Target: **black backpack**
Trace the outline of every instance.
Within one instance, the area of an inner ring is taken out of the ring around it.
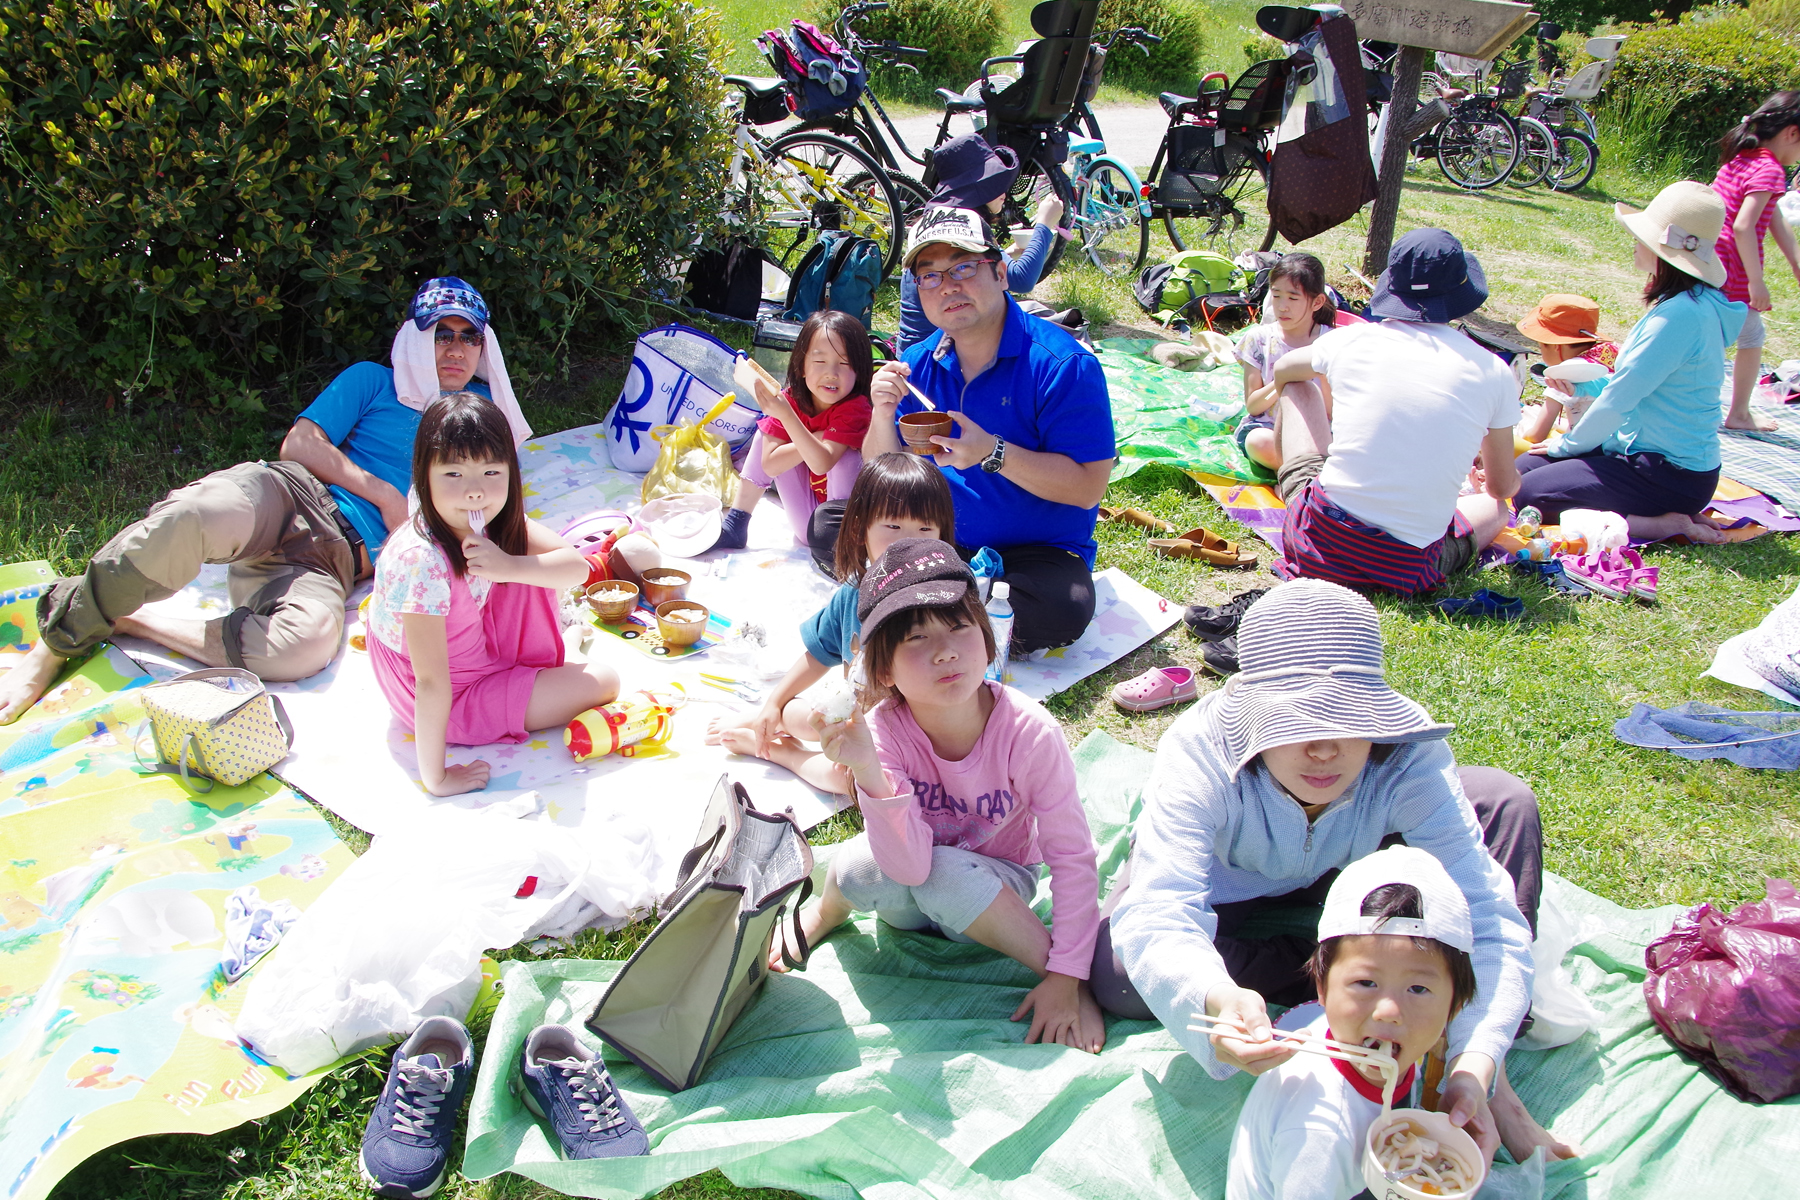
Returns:
[[[741,240],[732,240],[721,248],[702,251],[695,256],[688,272],[688,301],[695,309],[748,321],[757,318],[762,289],[762,269],[765,258],[763,251]]]

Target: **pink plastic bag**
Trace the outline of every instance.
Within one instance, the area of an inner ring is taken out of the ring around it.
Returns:
[[[1727,915],[1704,903],[1677,920],[1671,931],[1646,948],[1646,999],[1652,1018],[1671,1042],[1696,1059],[1741,1098],[1772,1102],[1800,1092],[1800,900],[1791,882],[1769,878],[1764,901],[1745,903]]]

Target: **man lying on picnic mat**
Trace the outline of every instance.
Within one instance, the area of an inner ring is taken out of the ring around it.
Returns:
[[[870,393],[874,409],[862,452],[866,459],[904,448],[896,422],[902,416],[926,411],[917,394],[955,418],[955,428],[931,439],[954,496],[957,545],[967,551],[990,546],[1002,556],[1015,616],[1012,652],[1025,654],[1070,644],[1079,638],[1094,615],[1095,520],[1115,456],[1110,402],[1099,362],[1061,327],[1022,311],[1008,293],[1002,250],[989,223],[972,210],[932,206],[911,230],[902,264],[912,271],[925,316],[937,331],[876,372]]]
[[[515,400],[483,297],[462,279],[441,276],[423,283],[393,341],[391,369],[366,360],[344,370],[296,420],[281,446],[281,461],[238,464],[171,493],[107,543],[79,577],[59,579],[38,600],[39,639],[22,662],[0,679],[0,724],[11,723],[32,706],[69,659],[80,658],[114,633],[150,639],[206,666],[241,666],[272,682],[301,679],[328,666],[340,646],[346,600],[357,581],[367,576],[389,531],[407,520],[413,441],[423,409],[442,392],[474,391],[491,399],[506,415],[517,444],[531,435]],[[227,563],[231,612],[207,621],[138,613],[143,605],[175,595],[208,563]]]
[[[1520,477],[1514,461],[1513,428],[1520,414],[1518,381],[1499,358],[1448,323],[1480,308],[1488,292],[1479,262],[1446,230],[1421,228],[1397,241],[1367,309],[1375,321],[1330,331],[1278,359],[1271,380],[1250,398],[1254,402],[1279,389],[1275,434],[1282,454],[1278,486],[1288,506],[1278,576],[1323,578],[1353,588],[1411,594],[1435,589],[1469,565],[1505,526]],[[1315,377],[1328,381],[1334,407],[1329,413]],[[1466,476],[1480,485],[1473,495],[1457,495]]]

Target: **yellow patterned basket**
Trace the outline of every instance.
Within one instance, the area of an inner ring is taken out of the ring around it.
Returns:
[[[261,680],[248,670],[227,667],[197,670],[142,689],[142,702],[155,744],[160,770],[178,774],[186,785],[197,791],[210,791],[211,782],[201,789],[191,777],[195,775],[231,786],[242,784],[287,757],[293,738],[292,727],[278,699],[267,692]]]

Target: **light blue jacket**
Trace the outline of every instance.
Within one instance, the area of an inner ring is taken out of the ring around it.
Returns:
[[[1726,348],[1735,342],[1749,310],[1745,304],[1728,300],[1721,290],[1703,285],[1658,303],[1634,326],[1621,349],[1612,375],[1577,425],[1552,448],[1551,457],[1569,457],[1599,450],[1624,455],[1654,451],[1679,468],[1702,473],[1720,466],[1718,430]]]
[[[1473,808],[1462,792],[1452,753],[1442,739],[1397,746],[1384,762],[1369,761],[1356,784],[1309,825],[1303,809],[1255,762],[1233,777],[1215,710],[1225,693],[1215,691],[1176,720],[1159,744],[1132,855],[1128,891],[1110,920],[1113,945],[1141,996],[1178,1042],[1217,1079],[1234,1070],[1216,1060],[1207,1035],[1188,1031],[1191,1013],[1203,1012],[1208,991],[1230,977],[1212,941],[1218,927],[1214,905],[1288,893],[1375,851],[1389,833],[1438,858],[1469,901],[1475,945],[1476,995],[1449,1026],[1449,1055],[1475,1050],[1501,1062],[1529,1005],[1533,975],[1530,929],[1516,904],[1513,881],[1487,852]]]

